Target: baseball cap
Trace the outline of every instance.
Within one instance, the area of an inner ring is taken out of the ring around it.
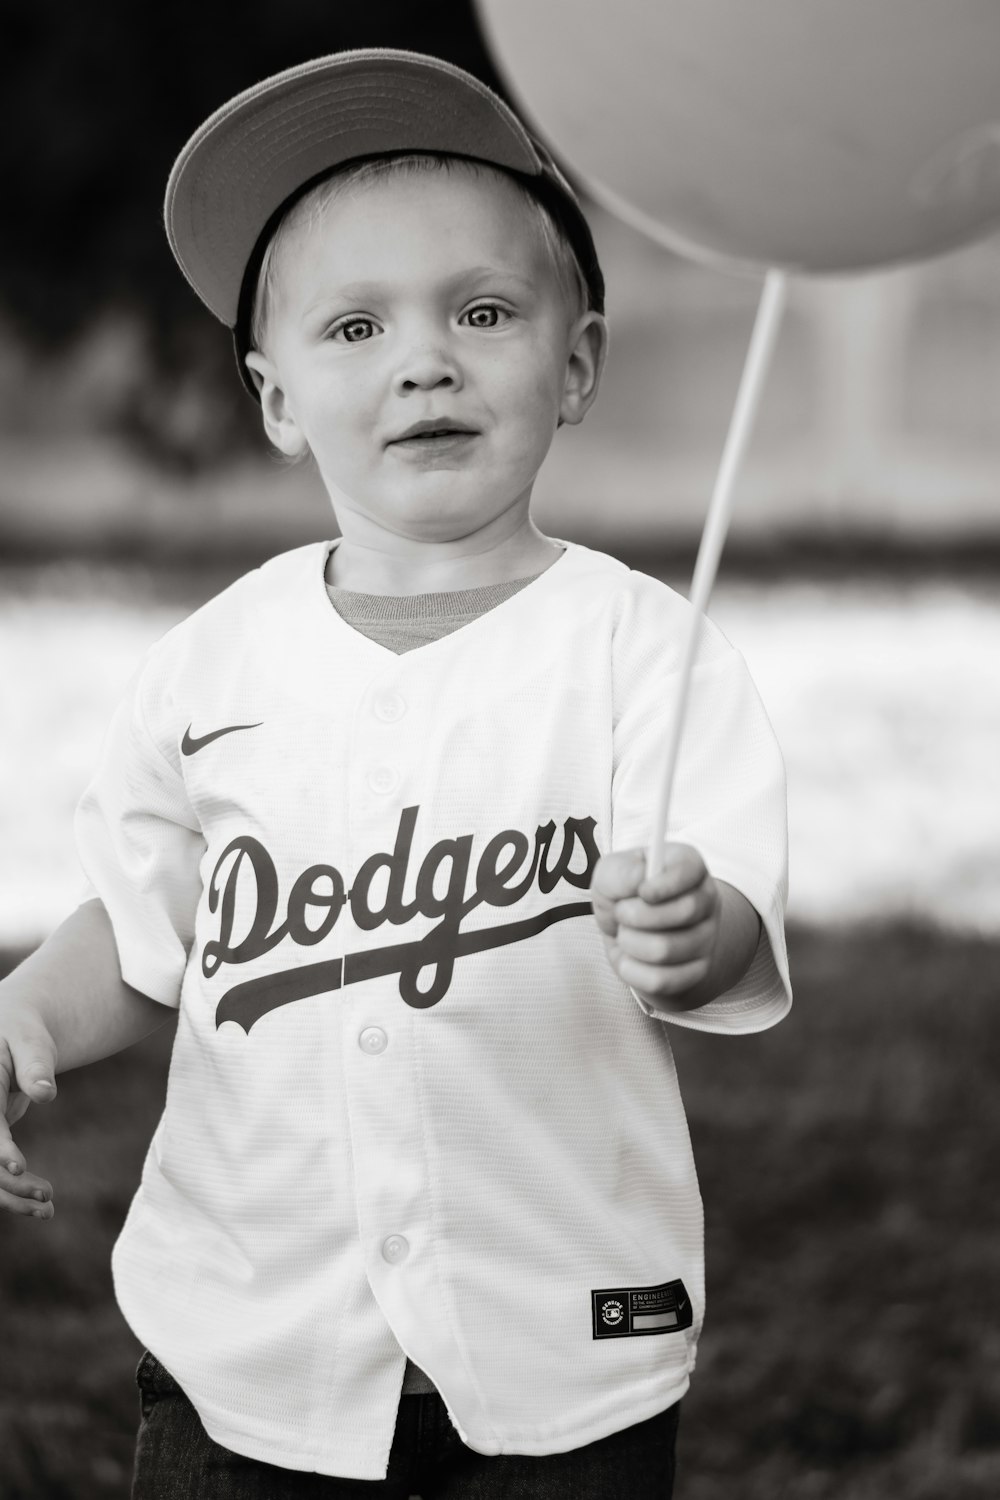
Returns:
[[[389,48],[343,51],[298,65],[261,81],[220,107],[191,137],[174,163],[167,186],[163,217],[171,250],[188,282],[210,311],[233,331],[241,378],[256,399],[258,392],[244,364],[256,278],[269,239],[291,204],[335,169],[355,159],[402,152],[438,153],[480,160],[513,174],[548,210],[564,232],[580,264],[592,310],[604,311],[604,284],[591,231],[574,192],[546,149],[492,90],[464,70],[430,55]]]

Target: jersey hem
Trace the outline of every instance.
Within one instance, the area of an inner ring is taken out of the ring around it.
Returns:
[[[250,1434],[239,1428],[231,1428],[222,1423],[217,1423],[200,1408],[195,1408],[206,1432],[211,1439],[241,1456],[297,1472],[314,1472],[329,1478],[354,1478],[368,1480],[384,1480],[388,1470],[388,1450],[385,1462],[381,1467],[369,1458],[357,1456],[357,1450],[331,1449],[307,1449],[300,1443],[291,1451],[278,1442],[271,1444],[257,1432]]]
[[[492,1438],[463,1430],[450,1406],[447,1412],[462,1442],[473,1451],[488,1457],[511,1455],[542,1457],[566,1452],[589,1445],[651,1418],[679,1402],[690,1388],[690,1375],[686,1374],[680,1382],[672,1382],[665,1390],[658,1384],[645,1400],[631,1400],[627,1406],[618,1407],[602,1420],[588,1422],[584,1431],[576,1425],[541,1436],[517,1432],[507,1437]],[[271,1444],[257,1432],[251,1433],[218,1421],[198,1407],[198,1416],[210,1438],[242,1456],[299,1472],[315,1472],[331,1478],[376,1480],[385,1478],[388,1467],[388,1454],[383,1468],[358,1454],[358,1449],[328,1448],[306,1449],[300,1444],[291,1452],[278,1443]]]

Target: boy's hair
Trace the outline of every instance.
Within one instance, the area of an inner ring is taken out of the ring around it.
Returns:
[[[291,204],[267,243],[257,276],[249,327],[251,348],[263,350],[277,286],[282,249],[293,232],[304,226],[317,224],[332,201],[353,187],[400,176],[412,176],[428,172],[464,168],[478,175],[493,174],[510,182],[517,190],[540,233],[572,318],[579,316],[589,305],[588,285],[576,255],[563,228],[536,195],[519,177],[491,164],[470,158],[438,153],[406,152],[350,161],[335,170]]]

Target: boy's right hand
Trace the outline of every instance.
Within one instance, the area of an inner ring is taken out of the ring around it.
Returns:
[[[10,1136],[10,1126],[22,1117],[31,1102],[46,1102],[56,1097],[55,1075],[56,1047],[45,1026],[33,1015],[27,1016],[17,1008],[0,1005],[0,1210],[51,1219],[54,1211],[51,1185],[45,1180],[27,1171],[24,1157]]]

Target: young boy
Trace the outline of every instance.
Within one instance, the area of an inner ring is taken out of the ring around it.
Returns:
[[[243,375],[282,454],[312,454],[334,506],[341,538],[287,552],[235,583],[151,649],[111,727],[102,763],[78,810],[78,844],[94,894],[0,990],[0,1056],[13,1092],[9,1117],[54,1094],[54,1073],[128,1045],[180,1007],[165,1109],[113,1259],[116,1295],[145,1352],[134,1495],[653,1497],[671,1493],[677,1405],[688,1386],[704,1307],[701,1204],[665,1023],[745,1033],[777,1022],[790,1003],[782,924],[785,883],[784,783],[780,756],[741,657],[706,624],[662,875],[643,874],[687,603],[663,585],[600,553],[540,534],[530,518],[531,489],[558,425],[581,422],[597,392],[606,345],[602,278],[588,228],[567,184],[506,107],[477,81],[434,58],[369,51],[322,59],[262,83],[216,113],[183,150],[167,191],[167,228],[180,266],[209,307],[234,329]],[[0,1146],[0,1203],[49,1217],[52,1193],[6,1136]]]

